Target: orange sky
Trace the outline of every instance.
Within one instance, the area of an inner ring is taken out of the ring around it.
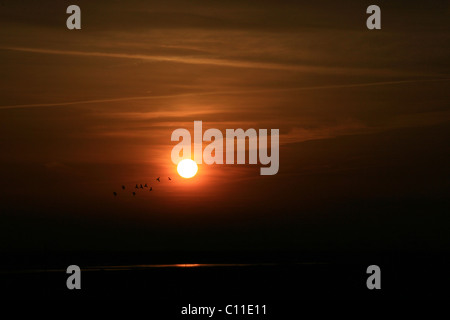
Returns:
[[[216,230],[220,235],[210,241],[218,247],[226,247],[235,231],[240,242],[259,248],[269,244],[268,235],[272,235],[275,246],[321,244],[333,240],[322,236],[308,238],[305,225],[315,226],[325,232],[335,222],[344,229],[346,224],[327,207],[336,202],[340,212],[347,212],[350,237],[342,242],[343,246],[359,236],[362,243],[372,243],[357,231],[373,223],[375,218],[362,219],[345,206],[367,199],[381,199],[384,204],[397,199],[441,199],[448,185],[448,169],[440,168],[449,157],[445,149],[449,126],[449,8],[447,2],[437,1],[433,6],[415,1],[395,5],[385,1],[380,2],[383,11],[382,30],[372,32],[365,28],[365,4],[325,1],[320,4],[254,2],[169,2],[159,3],[128,1],[103,2],[77,1],[82,10],[82,31],[69,31],[65,27],[67,0],[54,5],[51,1],[35,3],[21,1],[3,6],[0,12],[0,124],[2,193],[5,216],[3,239],[20,247],[46,247],[53,237],[62,237],[61,242],[73,247],[84,246],[54,230],[54,216],[60,216],[70,233],[87,232],[89,240],[107,248],[109,241],[98,239],[100,233],[118,243],[117,234],[126,239],[119,246],[134,247],[150,229],[169,230],[150,237],[142,245],[147,248],[164,247],[160,244],[177,233],[182,239],[186,234],[201,234],[191,244],[203,243]],[[200,166],[198,176],[192,181],[180,179],[170,159],[171,133],[176,128],[193,129],[193,120],[203,120],[203,128],[280,128],[280,171],[276,177],[260,177],[259,166]],[[112,198],[111,194],[125,184],[130,187],[142,182],[154,185],[153,194]],[[7,225],[20,226],[38,237],[33,245],[20,234],[5,230]],[[140,229],[142,233],[119,228],[124,223]],[[21,215],[38,223],[21,224]],[[427,232],[440,232],[439,226],[431,224]],[[385,244],[391,241],[391,230],[386,230]],[[159,185],[154,179],[159,176],[165,177]],[[174,178],[171,184],[165,180],[168,175]],[[192,222],[199,229],[189,229]],[[419,223],[418,215],[411,224]]]

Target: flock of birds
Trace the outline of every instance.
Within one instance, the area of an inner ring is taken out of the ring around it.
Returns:
[[[149,188],[150,193],[153,189],[151,185],[150,188],[146,182],[143,186],[143,184],[136,184],[134,188],[136,189],[136,190]],[[113,193],[113,194],[115,198],[118,194],[115,190]],[[155,180],[159,182],[157,183],[161,182],[160,177],[157,178]],[[126,189],[125,185],[122,185],[121,189],[124,190]],[[136,196],[136,191],[132,191],[132,195],[135,196]],[[172,180],[169,176],[168,179],[170,181]]]

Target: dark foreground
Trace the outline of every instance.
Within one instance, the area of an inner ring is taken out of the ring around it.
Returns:
[[[1,289],[3,298],[55,299],[142,299],[176,301],[182,304],[198,301],[250,302],[261,303],[277,300],[329,299],[384,299],[449,298],[449,260],[442,255],[410,257],[391,255],[373,258],[357,256],[333,257],[308,256],[308,261],[295,260],[281,255],[274,255],[272,261],[246,255],[224,258],[219,255],[202,255],[180,256],[181,261],[166,258],[165,264],[157,263],[146,255],[119,254],[85,255],[70,254],[36,255],[6,255],[0,276]],[[66,286],[66,267],[71,264],[78,264],[81,269],[81,290],[68,290]],[[366,270],[370,264],[377,264],[381,269],[381,290],[369,290],[366,286],[367,275]]]

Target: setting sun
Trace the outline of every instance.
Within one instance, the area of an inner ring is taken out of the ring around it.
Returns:
[[[184,178],[191,178],[197,174],[198,168],[196,162],[190,159],[185,159],[181,161],[180,161],[177,166],[177,170],[180,176]]]

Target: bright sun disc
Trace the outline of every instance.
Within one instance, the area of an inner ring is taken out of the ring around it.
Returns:
[[[193,177],[197,173],[198,169],[196,162],[190,159],[185,159],[181,161],[180,161],[177,166],[177,170],[180,176],[184,178],[189,178]]]

